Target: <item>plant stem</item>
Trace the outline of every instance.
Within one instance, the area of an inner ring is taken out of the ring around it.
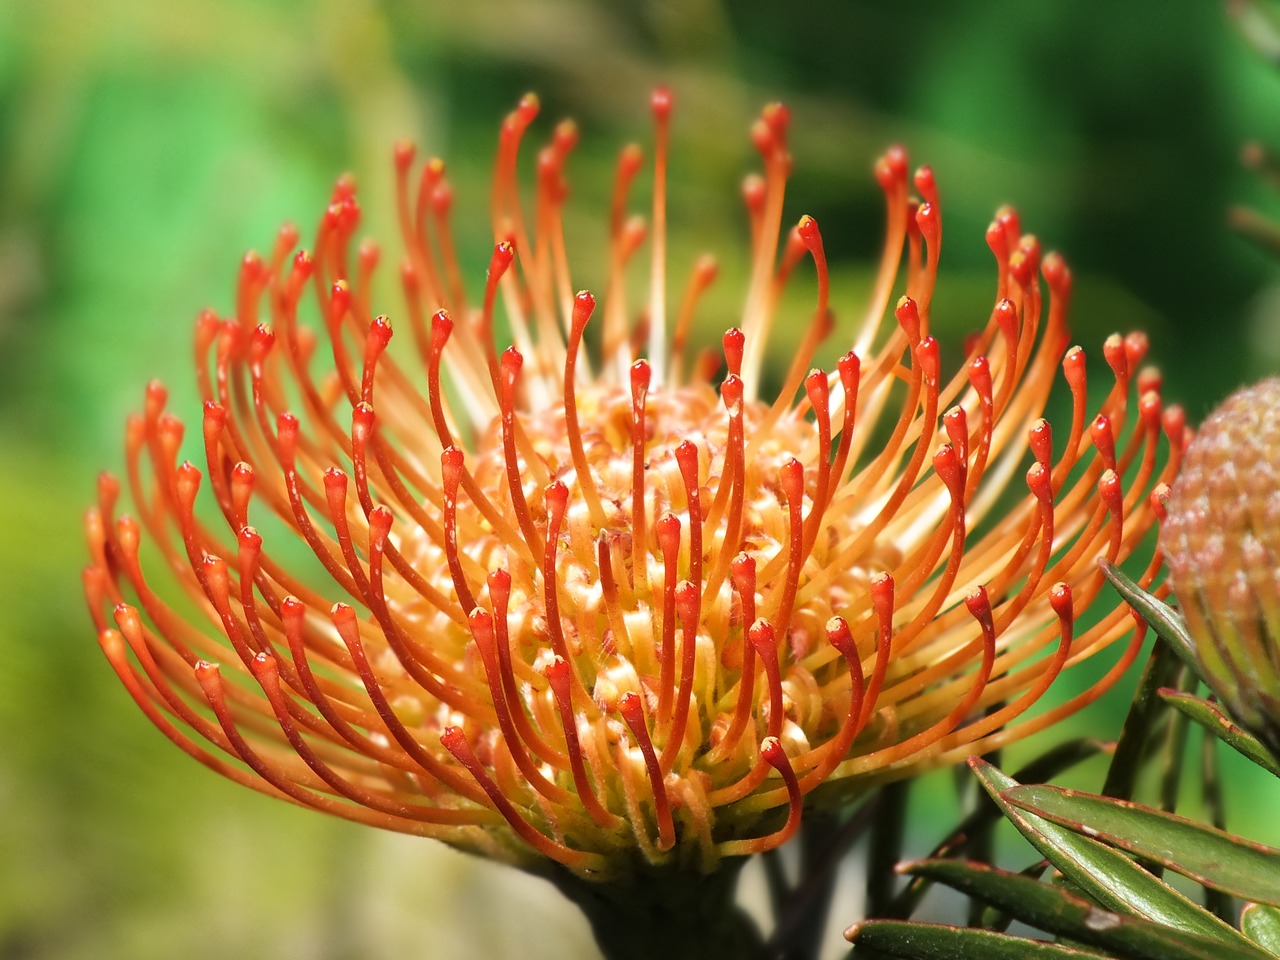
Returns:
[[[564,870],[550,877],[564,895],[582,910],[592,927],[598,945],[605,960],[703,960],[710,957],[732,957],[736,960],[764,960],[767,956],[761,935],[753,920],[734,901],[740,862],[722,864],[719,870],[709,876],[675,870],[632,876],[624,881],[610,883],[586,880]]]

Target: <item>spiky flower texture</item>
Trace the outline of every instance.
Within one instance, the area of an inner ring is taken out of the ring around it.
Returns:
[[[1240,722],[1259,735],[1274,751],[1280,751],[1280,378],[1271,378],[1237,391],[1211,413],[1188,446],[1185,465],[1167,500],[1168,515],[1161,534],[1161,545],[1169,560],[1170,580],[1193,639],[1204,679]]]
[[[625,148],[618,163],[603,299],[573,289],[561,214],[576,127],[562,123],[539,155],[531,219],[518,191],[517,148],[539,105],[528,96],[502,124],[491,197],[495,245],[481,299],[470,301],[450,237],[451,188],[439,159],[418,166],[410,145],[395,152],[404,259],[400,268],[411,350],[388,351],[393,325],[370,302],[378,246],[351,247],[360,212],[351,180],[340,180],[309,253],[287,227],[269,258],[245,257],[233,315],[201,314],[195,328],[196,377],[204,402],[199,465],[178,459],[184,431],[157,382],[126,429],[127,482],[137,515],[117,515],[118,481],[104,474],[86,524],[92,560],[83,580],[103,651],[134,699],[164,734],[209,768],[264,793],[370,825],[426,836],[535,870],[553,860],[580,877],[609,881],[648,868],[707,873],[721,861],[777,847],[796,832],[805,803],[835,803],[872,785],[992,749],[1047,726],[1095,697],[1135,656],[1139,634],[1099,685],[1031,719],[1022,716],[1066,668],[1133,630],[1130,613],[1102,597],[1097,557],[1123,562],[1154,522],[1152,492],[1176,470],[1184,432],[1178,408],[1163,409],[1141,334],[1105,342],[1107,393],[1090,417],[1084,351],[1068,345],[1069,270],[1002,210],[985,237],[997,261],[993,310],[947,374],[929,320],[943,229],[934,175],[893,148],[874,167],[888,205],[883,259],[860,323],[835,322],[820,231],[811,216],[783,229],[789,112],[770,105],[751,131],[764,168],[743,186],[750,224],[750,276],[741,317],[718,351],[687,357],[696,305],[717,271],[710,258],[696,264],[682,298],[668,298],[665,231],[670,95],[655,93],[652,219],[626,218],[629,185],[644,164],[639,146]],[[771,326],[801,319],[804,330],[777,392],[761,397]],[[817,274],[812,316],[780,317],[781,292],[806,260]],[[1071,421],[1055,435],[1041,416],[1060,364],[1071,395]],[[626,297],[628,269],[648,240],[648,299],[637,318]],[[852,347],[828,371],[810,363],[831,334]],[[1104,609],[1080,630],[1076,618],[1098,600]]]

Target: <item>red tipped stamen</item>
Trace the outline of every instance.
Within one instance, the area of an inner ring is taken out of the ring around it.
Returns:
[[[675,448],[674,455],[678,464],[685,490],[690,530],[690,579],[694,587],[700,589],[702,584],[703,552],[703,523],[699,477],[698,447],[690,441],[684,440]]]
[[[670,721],[675,681],[675,632],[676,620],[675,599],[678,576],[678,559],[681,525],[679,519],[668,512],[658,519],[655,528],[655,534],[663,559],[664,571],[661,631],[658,653],[660,668],[658,714],[658,722],[664,725]]]
[[[498,286],[515,257],[515,249],[511,243],[504,240],[495,245],[488,268],[479,331],[479,338],[484,347],[495,394],[501,399],[504,387],[499,368],[494,332],[494,304]]]
[[[650,102],[655,122],[655,150],[653,192],[651,285],[649,308],[649,343],[648,356],[659,385],[666,370],[665,354],[667,341],[665,272],[666,268],[666,232],[667,172],[670,117],[673,99],[669,90],[664,87],[654,91]]]
[[[478,607],[471,611],[468,621],[471,634],[480,653],[499,725],[507,748],[517,767],[532,787],[550,802],[562,805],[573,802],[573,796],[568,791],[547,779],[530,758],[515,727],[512,714],[521,705],[509,703],[502,688],[502,672],[498,662],[493,617],[488,611]]]
[[[760,761],[773,767],[780,775],[786,786],[788,797],[788,816],[783,826],[773,833],[753,840],[727,841],[719,845],[719,851],[722,856],[740,856],[763,852],[777,848],[791,839],[799,828],[802,813],[803,795],[794,771],[778,738],[772,736],[764,738],[760,746]]]
[[[547,677],[559,711],[576,791],[588,813],[597,824],[606,829],[615,829],[624,822],[604,807],[593,790],[587,776],[578,735],[577,724],[572,707],[570,667],[566,661],[556,655],[544,668],[542,672]]]
[[[457,598],[465,613],[470,615],[476,606],[474,595],[466,581],[462,567],[457,538],[457,496],[464,466],[464,456],[461,450],[451,446],[441,453],[441,472],[444,502],[444,529],[446,558]]]
[[[576,869],[602,869],[607,861],[600,855],[571,849],[541,833],[527,821],[507,798],[500,787],[494,782],[476,756],[464,732],[458,726],[445,727],[440,737],[441,744],[471,775],[480,786],[492,804],[522,839],[548,858]]]
[[[699,258],[692,272],[682,300],[671,342],[670,378],[673,385],[679,385],[683,379],[682,368],[687,338],[699,300],[714,281],[718,273],[718,263],[712,255],[706,254]]]
[[[643,756],[655,803],[655,816],[659,832],[658,847],[662,852],[671,849],[675,843],[674,826],[669,798],[666,789],[662,772],[646,724],[641,699],[635,692],[627,692],[619,699],[618,708]]]
[[[648,465],[645,458],[647,442],[646,423],[646,400],[651,380],[651,366],[646,360],[638,360],[631,366],[630,379],[632,401],[631,434],[633,452],[631,517],[633,542],[632,555],[632,580],[639,586],[647,576],[647,512],[645,504],[645,472]]]
[[[700,597],[697,587],[688,581],[681,581],[675,589],[675,604],[681,627],[681,670],[674,714],[667,737],[667,741],[660,759],[660,766],[665,773],[671,771],[678,757],[684,753],[686,733],[693,695],[693,683],[697,655],[698,623],[700,615]]]
[[[589,708],[593,703],[578,672],[573,654],[579,651],[570,651],[561,623],[559,595],[561,580],[557,573],[556,566],[560,532],[564,520],[568,499],[568,488],[559,481],[554,481],[543,490],[547,511],[547,537],[542,570],[543,576],[543,595],[547,621],[553,650],[570,665],[574,692],[578,698],[581,708]]]
[[[788,517],[788,536],[787,569],[780,597],[773,612],[779,626],[785,633],[789,628],[804,559],[804,524],[802,512],[805,485],[803,465],[793,457],[785,463],[780,472],[781,484],[787,501]]]
[[[583,493],[594,526],[601,528],[605,526],[606,520],[597,488],[585,455],[579,423],[575,381],[577,356],[585,327],[596,306],[596,301],[593,295],[587,291],[580,291],[574,299],[564,374],[563,389],[566,430],[579,487]]]
[[[503,354],[501,359],[500,390],[501,425],[503,446],[509,493],[516,516],[525,541],[535,556],[543,552],[543,543],[534,526],[522,485],[522,465],[516,449],[515,397],[523,356],[513,348],[508,348]]]

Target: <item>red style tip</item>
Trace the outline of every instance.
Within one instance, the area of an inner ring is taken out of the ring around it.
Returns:
[[[523,363],[523,355],[511,345],[503,353],[500,360],[500,365],[502,377],[503,402],[504,408],[513,402],[515,389]]]
[[[696,631],[697,622],[700,612],[700,591],[694,584],[687,580],[680,580],[675,589],[675,603],[677,613],[686,632],[690,634]],[[692,642],[691,635],[685,642]]]
[[[1127,381],[1129,369],[1128,362],[1128,355],[1123,338],[1118,334],[1112,334],[1104,341],[1103,348],[1104,357],[1117,381],[1122,383]]]
[[[674,455],[687,490],[697,490],[699,477],[698,448],[694,443],[688,440],[684,440],[675,448]]]
[[[1179,405],[1175,404],[1165,409],[1162,418],[1162,426],[1166,435],[1175,449],[1181,449],[1186,439],[1186,417],[1184,409]]]
[[[920,340],[921,334],[921,324],[917,304],[913,299],[907,296],[902,296],[895,307],[895,316],[903,330],[907,335],[910,342],[914,344]]]
[[[753,215],[762,213],[767,196],[767,185],[765,179],[757,174],[750,174],[743,178],[741,190],[744,203],[749,213]]]
[[[932,461],[935,472],[946,486],[954,501],[959,502],[963,499],[963,494],[965,482],[965,466],[959,457],[953,445],[949,443],[940,446],[934,455]]]
[[[391,322],[388,317],[381,315],[374,318],[370,325],[365,357],[371,358],[379,356],[384,351],[392,339],[393,330]]]
[[[791,114],[789,108],[781,102],[773,102],[768,104],[762,109],[761,118],[781,141],[785,141],[788,133],[791,120]]]
[[[527,92],[520,100],[516,110],[516,114],[522,124],[526,126],[536,118],[540,110],[540,100],[537,94],[533,92]]]
[[[407,172],[412,165],[416,154],[416,147],[411,141],[401,140],[394,146],[394,163],[398,172],[403,173]]]
[[[1120,479],[1112,469],[1106,469],[1098,481],[1099,493],[1109,512],[1116,518],[1121,517],[1123,510],[1123,491]]]
[[[670,115],[673,103],[671,91],[666,86],[656,88],[651,95],[650,104],[654,118],[660,123],[666,121]]]
[[[741,414],[741,406],[744,393],[744,387],[741,378],[731,372],[721,384],[721,396],[725,407],[732,418]]]
[[[510,266],[515,256],[515,244],[510,240],[505,239],[496,243],[491,258],[487,275],[490,282],[495,282],[502,277]]]
[[[544,497],[550,531],[558,531],[567,508],[569,491],[567,486],[561,481],[554,480],[544,488]]]
[[[1072,590],[1069,584],[1065,582],[1059,582],[1050,589],[1050,604],[1058,618],[1064,622],[1070,623],[1073,619]]]
[[[644,725],[643,707],[640,697],[635,692],[629,691],[618,700],[618,708],[619,712],[630,727],[634,730]]]
[[[679,518],[669,512],[664,514],[656,521],[655,532],[660,548],[665,555],[673,557],[679,548],[681,525]]]
[[[223,686],[219,666],[206,660],[198,660],[192,669],[206,697],[211,703],[221,701],[223,697]]]
[[[724,353],[727,367],[730,373],[736,376],[741,377],[745,345],[745,335],[738,327],[732,327],[724,333],[722,340]]]
[[[776,656],[777,642],[775,630],[773,626],[767,619],[759,618],[753,622],[748,630],[748,639],[758,654],[767,661]]]
[[[630,369],[630,378],[633,403],[642,403],[644,398],[647,394],[651,381],[652,370],[647,360],[642,359],[634,362]]]
[[[1052,461],[1052,428],[1048,421],[1041,417],[1028,432],[1028,443],[1038,463],[1046,467],[1050,466]]]
[[[1114,431],[1110,420],[1105,414],[1099,414],[1091,423],[1089,429],[1090,436],[1093,443],[1107,468],[1111,470],[1116,470],[1116,457]]]
[[[994,306],[992,318],[1007,341],[1011,343],[1017,341],[1018,319],[1017,309],[1013,302],[1007,298],[1003,298]]]
[[[780,772],[784,765],[790,769],[786,754],[778,738],[774,737],[766,737],[761,741],[760,752],[763,759]]]
[[[464,452],[456,447],[451,446],[444,449],[441,454],[441,473],[445,496],[451,502],[455,502],[463,471],[464,461]]]
[[[935,204],[927,202],[919,206],[915,214],[915,224],[929,246],[936,247],[940,234],[940,219],[938,208]]]
[[[931,336],[927,336],[916,345],[914,353],[925,384],[931,388],[935,388],[938,384],[940,373],[940,350],[937,340]]]
[[[888,192],[901,185],[905,184],[907,177],[908,163],[906,151],[900,146],[895,145],[877,160],[874,166],[874,173],[883,190]]]
[[[828,643],[838,651],[845,659],[850,661],[857,657],[857,648],[848,624],[843,617],[837,616],[830,619],[825,626],[825,630]]]
[[[971,615],[985,628],[989,628],[992,624],[992,609],[987,590],[984,585],[979,585],[969,594],[965,598],[965,604]]]
[[[571,320],[573,335],[576,337],[581,335],[594,311],[597,303],[596,299],[592,293],[583,289],[576,294],[573,303]]]
[[[913,179],[915,188],[927,205],[936,209],[938,204],[938,194],[935,176],[931,166],[923,165],[917,169]]]
[[[1148,352],[1150,344],[1148,335],[1141,331],[1133,331],[1126,335],[1124,339],[1129,372],[1138,369]]]
[[[804,215],[799,220],[796,229],[805,246],[809,251],[813,251],[815,247],[821,247],[821,234],[816,219],[809,215]]]

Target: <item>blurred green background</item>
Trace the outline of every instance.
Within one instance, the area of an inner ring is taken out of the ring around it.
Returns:
[[[156,0],[0,0],[0,612],[0,958],[323,958],[592,956],[587,927],[547,889],[423,842],[376,834],[269,801],[211,775],[169,746],[132,706],[99,653],[79,595],[80,516],[100,467],[120,468],[122,422],[149,376],[164,376],[189,424],[199,419],[187,383],[191,320],[202,305],[228,310],[241,252],[270,245],[278,223],[294,218],[309,236],[337,172],[359,173],[369,233],[391,240],[390,145],[403,135],[449,160],[470,276],[482,276],[487,226],[487,182],[499,118],[527,88],[542,94],[544,120],[574,115],[584,136],[571,165],[578,249],[598,244],[616,148],[648,135],[646,92],[661,81],[676,89],[672,224],[674,276],[706,245],[720,252],[729,278],[740,273],[744,238],[737,183],[753,160],[745,131],[762,102],[780,98],[792,106],[796,171],[787,215],[815,214],[837,269],[836,309],[852,314],[881,237],[881,201],[869,168],[883,146],[899,140],[938,171],[948,234],[936,310],[947,343],[985,317],[993,278],[981,231],[998,203],[1016,202],[1028,227],[1069,257],[1078,279],[1072,326],[1090,350],[1114,329],[1146,328],[1170,398],[1183,401],[1194,421],[1236,384],[1280,369],[1273,263],[1226,229],[1230,203],[1280,206],[1237,162],[1243,140],[1280,141],[1280,78],[1237,36],[1219,4],[1136,0],[792,3],[677,0],[661,3],[533,2]],[[1228,800],[1233,826],[1278,843],[1280,830],[1263,815],[1280,797],[1246,771]],[[1076,726],[1112,737],[1124,697]],[[574,283],[600,285],[589,254]],[[731,310],[742,289],[724,279],[721,302]],[[705,319],[712,335],[732,318],[713,309]]]

